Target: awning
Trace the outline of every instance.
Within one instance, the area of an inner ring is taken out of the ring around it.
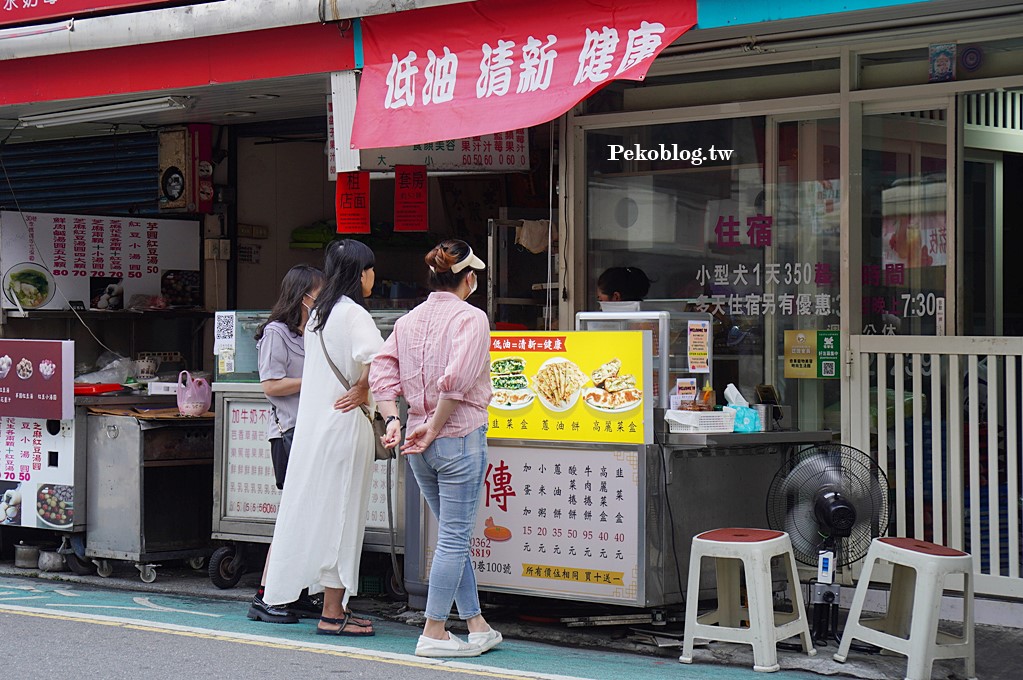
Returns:
[[[480,0],[473,3],[425,9],[363,19],[364,64],[352,136],[352,148],[394,147],[463,138],[532,126],[558,117],[599,88],[616,79],[642,80],[657,54],[696,23],[696,0],[651,1],[647,0],[532,0]]]

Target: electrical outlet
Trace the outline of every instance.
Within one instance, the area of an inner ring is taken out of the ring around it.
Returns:
[[[204,242],[204,256],[206,260],[213,260],[220,259],[220,239],[206,239]]]
[[[230,243],[230,239],[215,239],[211,238],[204,241],[204,256],[206,260],[229,260],[231,251]]]

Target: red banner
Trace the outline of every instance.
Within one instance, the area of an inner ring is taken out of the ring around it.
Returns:
[[[0,416],[60,420],[74,417],[73,377],[74,373],[74,341],[0,339]]]
[[[369,171],[356,171],[338,174],[336,184],[336,215],[337,233],[352,234],[370,234],[370,186]]]
[[[395,170],[394,224],[394,232],[428,232],[428,191],[426,167],[421,165],[396,165]]]
[[[470,3],[436,7],[364,18],[362,26],[365,65],[361,80],[353,132],[353,148],[394,147],[468,137],[536,125],[558,117],[600,87],[615,79],[642,80],[657,54],[696,23],[696,0],[560,0],[556,3],[539,0],[480,0]]]
[[[0,6],[0,25],[23,23],[33,23],[53,19],[114,10],[118,9],[171,4],[168,0],[25,0],[5,1]]]

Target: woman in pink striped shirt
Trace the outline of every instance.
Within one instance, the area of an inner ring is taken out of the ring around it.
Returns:
[[[489,368],[489,322],[485,313],[464,301],[478,287],[478,272],[486,267],[463,240],[446,240],[425,256],[432,292],[428,300],[397,321],[393,332],[371,364],[370,386],[388,428],[382,442],[390,448],[399,443],[401,428],[396,400],[403,395],[409,404],[406,441],[401,449],[430,508],[438,521],[438,538],[430,572],[424,632],[417,643],[416,655],[428,657],[475,657],[499,644],[503,637],[482,617],[469,547],[487,464],[486,438],[487,408],[491,395]],[[445,631],[453,601],[469,630],[468,643]]]

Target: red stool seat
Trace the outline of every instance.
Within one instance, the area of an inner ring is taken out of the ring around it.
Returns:
[[[948,557],[959,557],[966,556],[967,553],[941,545],[913,538],[899,537],[886,537],[877,539],[880,542],[896,548],[937,556]]]
[[[695,537],[702,540],[721,542],[736,542],[749,543],[766,541],[776,539],[783,536],[784,532],[772,530],[745,528],[723,528],[703,532]]]

